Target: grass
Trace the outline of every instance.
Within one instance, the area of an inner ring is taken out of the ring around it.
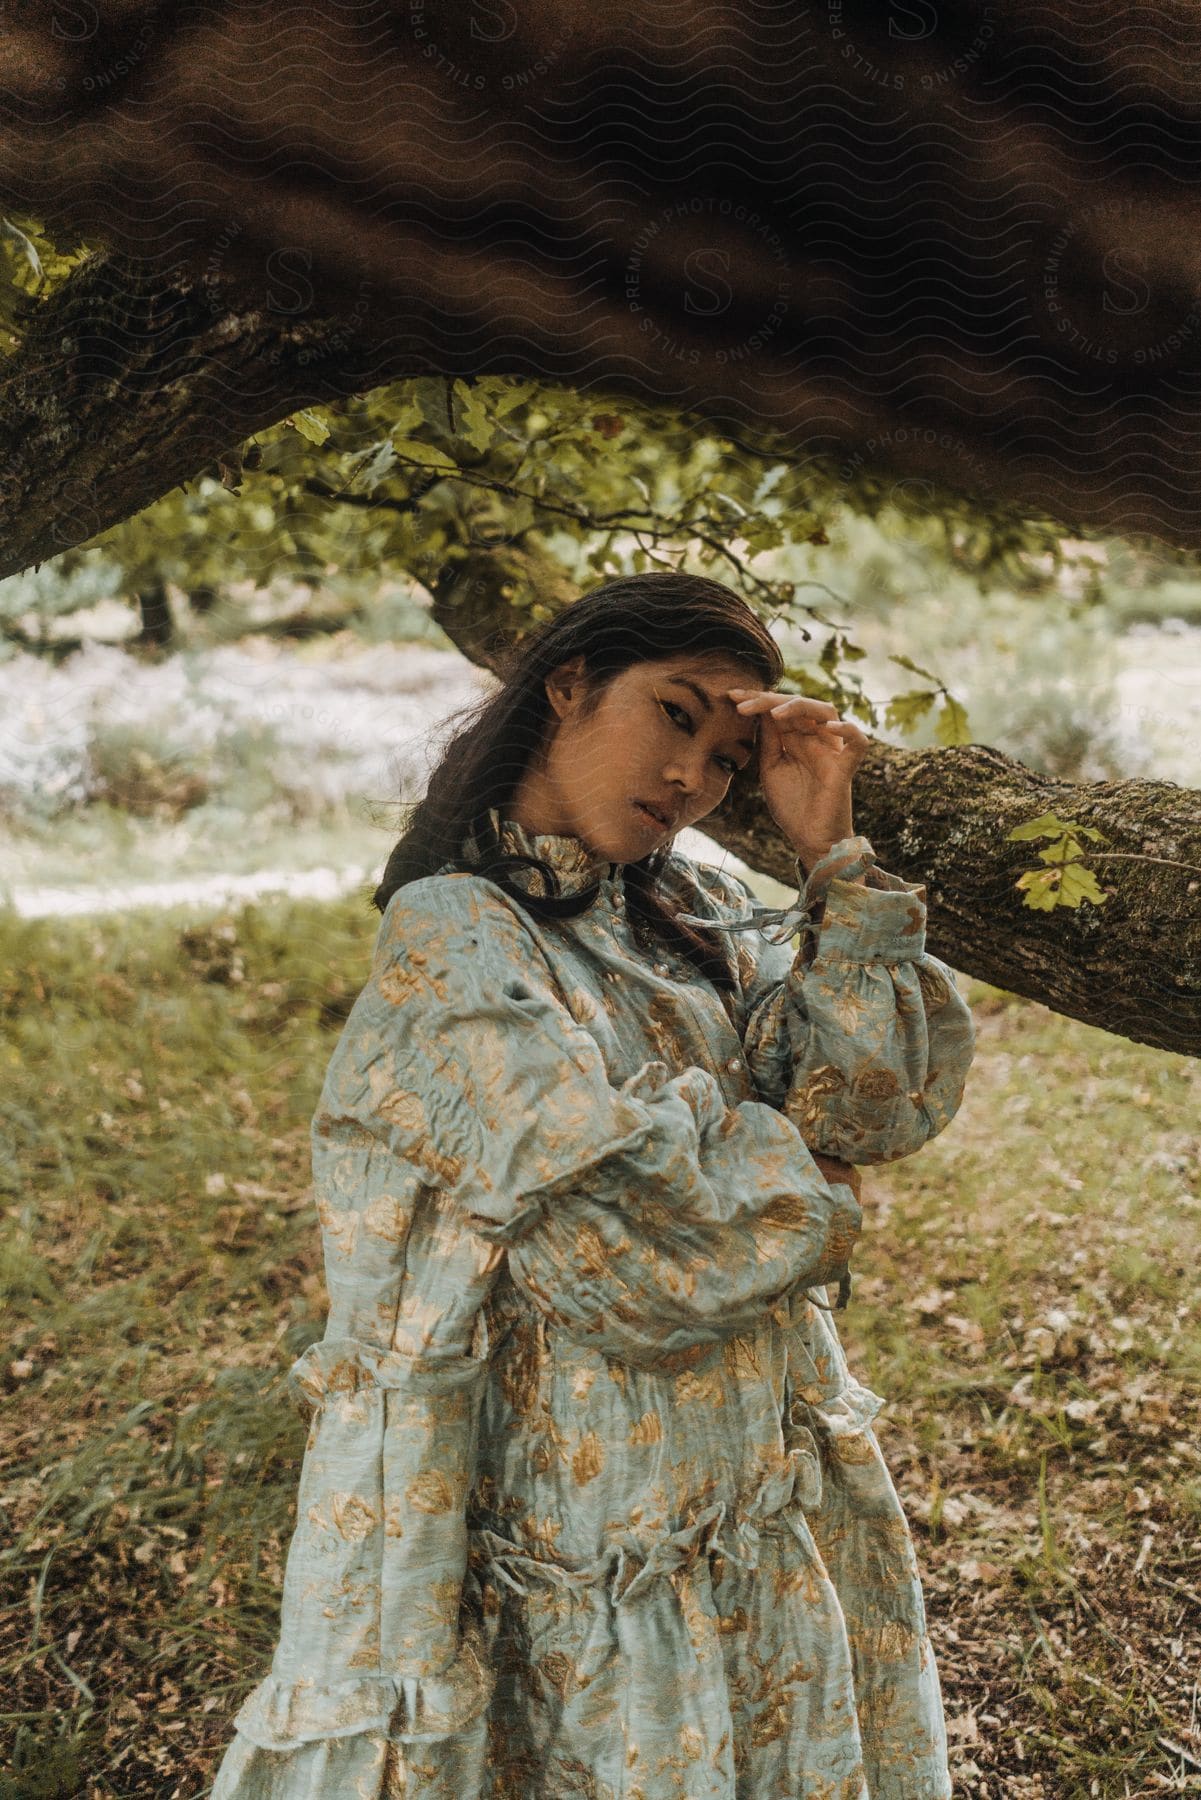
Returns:
[[[0,1701],[6,1757],[0,1800],[138,1800],[204,1792],[229,1735],[229,1716],[270,1659],[305,1429],[283,1390],[287,1366],[323,1329],[320,1238],[309,1189],[307,1127],[334,1036],[366,972],[377,916],[350,901],[335,906],[272,904],[199,925],[181,915],[131,915],[89,923],[0,920],[0,1005],[10,1023],[1,1047],[0,1276],[8,1325],[2,1366]],[[1201,1228],[1200,1074],[1194,1062],[1126,1042],[973,982],[980,1049],[966,1100],[952,1127],[918,1156],[868,1173],[854,1296],[841,1322],[855,1370],[889,1400],[878,1429],[917,1538],[950,1724],[958,1797],[1058,1800],[1190,1793],[1201,1773],[1196,1690],[1201,1612],[1200,1344],[1190,1310]]]
[[[869,1233],[855,1260],[860,1273],[845,1332],[853,1366],[892,1400],[880,1436],[918,1539],[964,1794],[1114,1796],[1188,1792],[1201,1767],[1195,1676],[1201,1650],[1201,1540],[1197,1531],[1199,1337],[1191,1310],[1201,1227],[1201,1140],[1195,1133],[1201,1073],[1191,1060],[1150,1050],[973,982],[979,1048],[965,1103],[949,1131],[918,1156],[869,1176]]]

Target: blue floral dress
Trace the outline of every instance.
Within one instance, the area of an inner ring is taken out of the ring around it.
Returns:
[[[823,1178],[809,1150],[863,1165],[912,1155],[956,1114],[974,1048],[973,1022],[950,969],[925,951],[925,889],[879,870],[865,837],[842,839],[804,880],[796,907],[772,912],[733,877],[673,852],[668,883],[689,916],[726,933],[739,992],[725,996],[673,951],[643,937],[626,917],[622,865],[596,861],[578,838],[532,833],[492,812],[503,845],[553,863],[567,895],[600,884],[577,917],[539,920],[487,878],[445,870],[400,889],[382,919],[371,973],[333,1054],[313,1124],[313,1160],[330,1306],[325,1336],[292,1366],[296,1397],[311,1415],[273,1665],[239,1710],[211,1800],[942,1800],[950,1794],[942,1709],[911,1538],[870,1422],[883,1402],[850,1374],[824,1289],[844,1276],[861,1220],[850,1186]],[[517,872],[513,884],[544,891],[534,871]]]

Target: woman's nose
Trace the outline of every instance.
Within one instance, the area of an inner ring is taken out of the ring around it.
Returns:
[[[691,796],[699,794],[703,787],[703,766],[699,761],[675,762],[667,766],[664,772],[664,778],[669,785],[684,794]]]

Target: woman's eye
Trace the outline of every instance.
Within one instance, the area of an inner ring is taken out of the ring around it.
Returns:
[[[679,714],[684,721],[690,735],[693,728],[693,723],[689,714],[686,709],[676,703],[660,701],[661,705],[668,715]],[[740,768],[735,758],[726,756],[716,759],[725,765],[730,775],[736,774]]]

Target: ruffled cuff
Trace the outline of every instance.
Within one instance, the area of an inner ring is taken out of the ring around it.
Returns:
[[[868,887],[847,879],[832,879],[827,888],[814,959],[895,965],[905,961],[919,962],[925,952],[926,920],[926,887],[880,871],[871,871],[877,878]]]
[[[329,1394],[351,1395],[375,1389],[395,1390],[412,1394],[438,1394],[462,1387],[482,1387],[488,1373],[487,1342],[484,1335],[480,1355],[432,1357],[389,1351],[352,1337],[328,1336],[312,1345],[289,1367],[288,1388],[299,1407],[312,1409],[321,1405]]]
[[[233,1720],[234,1727],[253,1744],[272,1751],[289,1751],[316,1740],[350,1737],[371,1730],[398,1742],[431,1742],[467,1729],[490,1704],[496,1679],[477,1624],[466,1624],[459,1654],[445,1671],[426,1677],[369,1676],[328,1684],[307,1680],[289,1682],[270,1674],[251,1691]]]

